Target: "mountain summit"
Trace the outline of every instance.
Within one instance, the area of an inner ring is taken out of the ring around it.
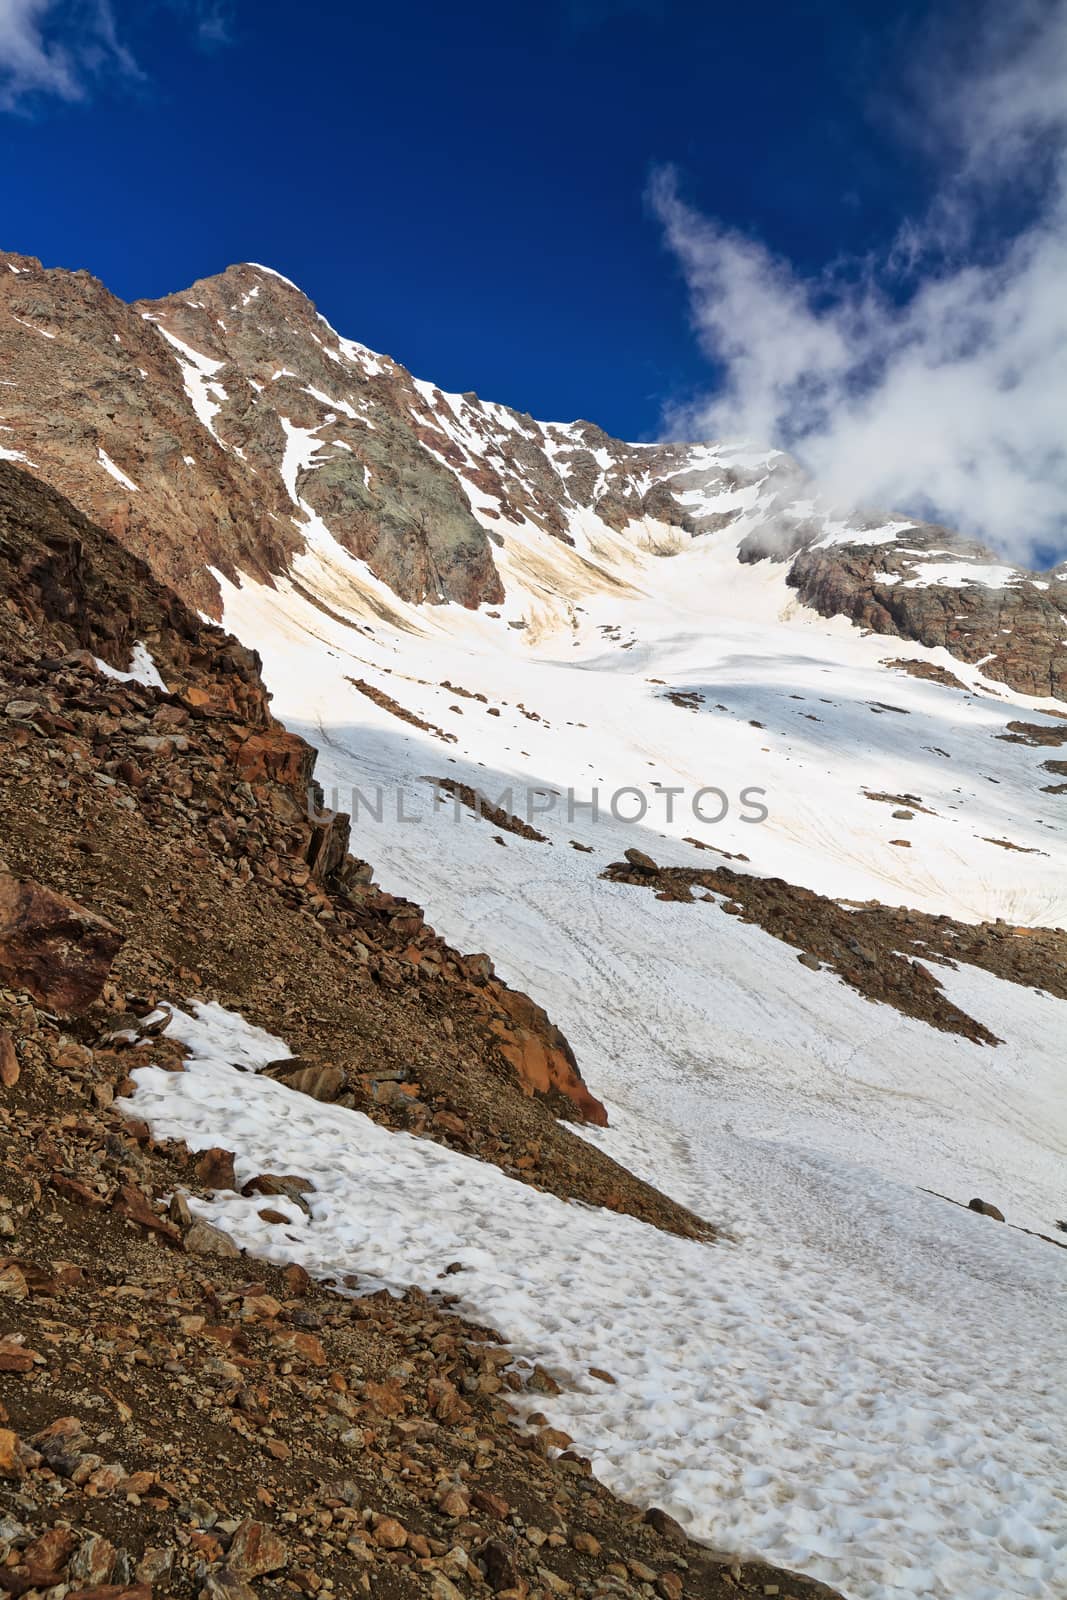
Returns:
[[[1065,696],[1067,653],[1060,616],[1067,603],[1067,573],[1025,573],[948,530],[885,514],[842,512],[823,506],[798,465],[783,453],[745,446],[622,443],[588,422],[546,423],[473,394],[451,395],[332,329],[297,286],[266,267],[244,263],[161,300],[124,305],[87,273],[44,269],[34,258],[0,253],[0,359],[5,369],[0,451],[40,473],[151,563],[190,603],[219,616],[218,575],[277,578],[314,539],[329,536],[403,601],[500,608],[522,587],[526,604],[507,610],[507,621],[537,626],[587,588],[633,581],[628,547],[668,556],[699,541],[727,547],[739,562],[777,562],[799,599],[825,616],[843,615],[864,628],[941,648],[1027,694]],[[551,540],[575,552],[559,574]]]

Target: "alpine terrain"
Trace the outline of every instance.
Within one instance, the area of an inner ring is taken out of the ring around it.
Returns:
[[[999,1600],[1067,1595],[1066,1109],[1062,1042],[1067,1035],[1067,565],[1034,574],[945,527],[828,503],[795,460],[758,442],[625,444],[588,421],[550,422],[428,382],[333,329],[287,278],[247,262],[161,300],[124,304],[93,277],[0,252],[0,1581],[0,1593],[70,1600],[320,1595],[530,1600],[839,1595],[854,1600]]]

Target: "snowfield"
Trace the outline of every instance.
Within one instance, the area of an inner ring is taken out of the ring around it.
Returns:
[[[139,1068],[130,1109],[196,1150],[224,1140],[237,1151],[237,1182],[271,1170],[300,1173],[314,1182],[310,1220],[290,1201],[271,1199],[292,1218],[286,1227],[261,1220],[262,1200],[221,1193],[193,1208],[256,1254],[279,1263],[296,1260],[319,1276],[359,1275],[361,1290],[439,1287],[445,1265],[461,1264],[446,1280],[465,1311],[499,1330],[521,1361],[545,1363],[565,1388],[559,1398],[530,1400],[590,1453],[595,1472],[621,1495],[666,1506],[699,1538],[732,1552],[755,1552],[838,1585],[852,1597],[968,1596],[968,1600],[1055,1595],[1067,1555],[1060,1372],[1067,1353],[1050,1246],[988,1223],[824,1154],[723,1135],[702,1141],[705,1209],[728,1218],[735,1237],[711,1245],[677,1239],[631,1218],[557,1200],[431,1141],[387,1131],[358,1112],[321,1105],[253,1072],[287,1053],[284,1043],[209,1004],[171,1024],[194,1055],[187,1073]],[[675,1176],[671,1151],[655,1150],[659,1180]],[[614,1154],[627,1158],[626,1129],[607,1137]],[[590,1366],[610,1373],[614,1386],[590,1376]],[[658,1141],[644,1128],[644,1160]]]
[[[471,506],[504,544],[494,551],[508,597],[498,612],[405,605],[297,501],[307,547],[276,587],[220,579],[227,627],[260,652],[278,716],[316,745],[328,803],[355,810],[352,848],[459,948],[489,950],[502,977],[533,995],[565,1031],[613,1126],[588,1138],[720,1227],[717,1244],[683,1242],[630,1219],[559,1202],[473,1160],[301,1097],[248,1071],[286,1048],[211,1006],[175,1021],[197,1058],[184,1076],[143,1069],[132,1105],[159,1133],[236,1149],[239,1178],[265,1170],[303,1172],[317,1184],[310,1218],[271,1228],[252,1202],[221,1193],[199,1208],[259,1255],[300,1261],[321,1276],[433,1289],[450,1261],[464,1308],[564,1381],[564,1393],[541,1404],[620,1494],[665,1507],[712,1545],[801,1568],[858,1600],[1001,1600],[1062,1595],[1067,1552],[1066,1252],[1045,1237],[1067,1213],[1066,1004],[972,968],[932,968],[951,998],[1004,1042],[983,1047],[868,1002],[832,974],[800,966],[795,949],[705,903],[675,904],[599,875],[631,845],[670,865],[716,865],[691,839],[736,857],[728,864],[849,900],[872,899],[969,920],[1064,927],[1067,903],[1062,829],[1041,763],[1056,752],[1003,740],[1008,721],[1047,710],[940,651],[862,633],[803,609],[774,562],[740,566],[736,547],[762,516],[760,496],[723,485],[726,466],[761,471],[769,456],[708,447],[684,482],[701,514],[736,516],[727,530],[694,538],[646,519],[617,534],[586,510],[571,516],[573,547],[498,517],[488,496],[470,486]],[[467,783],[534,822],[549,842],[520,839],[435,798],[428,777]],[[315,469],[314,433],[290,428],[285,473]],[[949,669],[965,689],[921,680],[884,664],[901,657]],[[402,720],[359,690],[362,679],[450,741]],[[714,787],[727,797],[722,821],[700,820],[692,797]],[[1000,1206],[1012,1228],[959,1208],[975,1194]],[[741,791],[761,790],[767,820],[747,821]],[[477,450],[455,396],[456,448]],[[615,1388],[589,1377],[590,1365],[617,1376]],[[855,536],[828,519],[826,541]]]

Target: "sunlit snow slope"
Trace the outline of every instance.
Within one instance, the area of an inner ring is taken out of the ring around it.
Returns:
[[[507,520],[476,479],[459,397],[440,397],[456,418],[450,466],[487,531],[507,597],[499,606],[408,606],[345,550],[300,490],[317,466],[315,430],[289,427],[281,474],[306,546],[275,585],[218,574],[228,627],[260,651],[278,715],[317,746],[328,799],[355,812],[353,847],[460,947],[489,949],[502,975],[537,997],[569,1036],[591,1088],[610,1108],[609,1150],[723,1229],[717,1245],[681,1244],[641,1225],[554,1202],[490,1169],[231,1071],[256,1056],[238,1022],[184,1023],[204,1062],[191,1074],[144,1076],[135,1103],[158,1127],[206,1145],[225,1135],[250,1167],[271,1160],[314,1175],[320,1190],[310,1223],[267,1232],[245,1202],[220,1196],[208,1211],[255,1249],[390,1283],[432,1286],[446,1259],[468,1263],[450,1284],[529,1359],[546,1359],[574,1384],[546,1406],[621,1492],[671,1509],[697,1536],[802,1568],[865,1600],[907,1596],[984,1600],[1061,1594],[1067,1512],[1054,1468],[1064,1449],[1062,1293],[1067,1252],[1019,1228],[1051,1233],[1065,1206],[1064,1003],[972,968],[934,969],[952,999],[1004,1042],[983,1047],[868,1002],[830,973],[800,965],[796,949],[706,903],[675,904],[599,875],[630,846],[671,865],[706,865],[692,839],[745,859],[730,864],[847,900],[877,900],[968,920],[1062,927],[1067,906],[1062,835],[1043,748],[1004,738],[1009,722],[1049,712],[942,652],[868,635],[799,606],[776,563],[739,564],[738,547],[767,517],[771,456],[705,445],[688,451],[685,491],[704,530],[696,536],[645,514],[616,530],[583,505],[566,510],[566,543],[529,519]],[[508,811],[528,815],[547,840],[523,839],[434,796],[430,777],[478,787]],[[945,1203],[975,1195],[997,1202],[1015,1229]],[[956,688],[884,664],[900,656],[956,675]],[[934,581],[996,582],[997,574],[957,567]],[[620,1377],[610,1392],[580,1376],[593,1363]],[[895,541],[908,525],[890,523],[863,536]],[[825,541],[848,537],[848,527],[824,518]],[[568,431],[535,425],[545,450]]]

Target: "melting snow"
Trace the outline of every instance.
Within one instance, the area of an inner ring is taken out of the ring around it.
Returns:
[[[592,1455],[598,1474],[626,1496],[667,1506],[699,1537],[805,1569],[861,1600],[1051,1600],[1066,1556],[1067,1511],[1055,1472],[1065,1435],[1056,1391],[1066,1353],[1054,1303],[1067,1267],[1065,1252],[922,1192],[997,1200],[1015,1223],[1048,1229],[1062,1199],[1064,1003],[968,969],[933,969],[953,1000],[1005,1039],[987,1049],[864,1001],[831,973],[800,968],[795,950],[709,905],[673,905],[598,875],[632,843],[673,864],[702,864],[686,835],[752,858],[744,867],[835,895],[1012,922],[1062,924],[1067,890],[1060,860],[991,848],[988,836],[1048,846],[1039,757],[996,739],[1011,716],[1040,706],[998,684],[999,702],[885,672],[886,642],[802,609],[777,563],[739,566],[736,546],[766,516],[775,488],[730,490],[725,471],[772,473],[778,456],[745,445],[693,447],[686,455],[687,503],[714,509],[742,496],[730,533],[705,536],[665,563],[649,551],[673,531],[648,517],[617,534],[590,511],[571,508],[572,549],[532,525],[494,521],[497,500],[463,482],[475,511],[504,541],[495,552],[508,595],[502,621],[455,606],[409,608],[341,548],[296,490],[328,442],[285,419],[282,476],[308,542],[292,567],[324,612],[290,583],[220,582],[227,626],[260,651],[277,713],[320,748],[318,776],[333,804],[378,781],[401,792],[407,816],[420,812],[431,742],[353,690],[346,677],[404,670],[403,703],[431,723],[448,722],[446,679],[489,694],[500,717],[463,716],[455,776],[472,783],[611,789],[632,783],[765,789],[771,817],[758,828],[730,816],[717,831],[657,812],[643,824],[539,817],[553,844],[494,844],[491,829],[431,815],[420,828],[384,820],[366,846],[387,887],[424,903],[435,926],[461,948],[491,946],[501,975],[534,995],[563,1027],[614,1125],[595,1142],[726,1230],[717,1245],[677,1241],[624,1217],[560,1203],[470,1159],[301,1097],[249,1072],[286,1048],[215,1006],[174,1021],[199,1058],[185,1075],[141,1070],[133,1106],[161,1133],[236,1148],[243,1177],[265,1168],[305,1171],[317,1184],[312,1217],[269,1228],[251,1201],[223,1194],[197,1206],[258,1253],[393,1287],[435,1287],[447,1261],[464,1262],[447,1287],[511,1341],[518,1357],[548,1363],[568,1385],[542,1407]],[[478,406],[416,385],[468,466],[495,452],[501,428],[529,435],[506,408]],[[908,821],[909,852],[889,844],[900,826],[866,789],[918,792],[929,809]],[[915,524],[891,521],[871,532],[824,518],[824,542],[891,543]],[[982,672],[942,652],[909,645],[907,652],[983,689]],[[549,454],[587,446],[568,426],[537,427]],[[371,372],[378,357],[342,340],[344,357]],[[668,687],[699,696],[697,715],[664,699]],[[588,1378],[590,1364],[619,1377],[613,1389]],[[907,716],[871,716],[871,705],[891,700]]]
[[[833,520],[826,523],[827,532],[811,547],[817,549],[840,545],[854,544],[871,545],[895,543],[901,534],[914,528],[915,524],[911,521],[890,521],[879,527],[861,530],[856,523],[842,520]]]
[[[296,290],[303,298],[303,293],[295,283],[276,270],[258,263],[250,262],[245,264],[259,271],[264,272]]]
[[[299,1261],[319,1276],[360,1275],[364,1289],[438,1288],[444,1264],[462,1264],[447,1282],[464,1312],[497,1328],[521,1360],[544,1362],[565,1386],[560,1397],[535,1401],[591,1455],[595,1472],[621,1494],[667,1506],[696,1538],[798,1567],[862,1600],[1005,1600],[1005,1595],[1053,1596],[1067,1556],[1067,1498],[1063,1493],[1060,1371],[1067,1352],[1057,1308],[1065,1274],[1063,1253],[835,1159],[766,1139],[740,1141],[706,1122],[705,1210],[730,1216],[734,1238],[710,1244],[679,1240],[625,1216],[560,1201],[431,1141],[385,1130],[358,1112],[323,1105],[256,1074],[256,1068],[290,1053],[283,1043],[213,1004],[171,1023],[194,1057],[184,1075],[140,1067],[127,1109],[196,1151],[222,1142],[235,1150],[238,1185],[264,1171],[298,1171],[314,1181],[310,1219],[288,1204],[286,1226],[263,1222],[260,1201],[220,1192],[192,1207],[266,1260]],[[692,1179],[652,1126],[631,1147],[625,1130],[604,1138],[613,1154],[638,1166],[651,1155],[668,1189]],[[590,1366],[610,1372],[614,1386],[589,1377]]]
[[[12,313],[12,318],[21,325],[45,338],[53,341],[56,337],[55,333],[48,331],[22,319]]]
[[[998,703],[885,671],[886,642],[799,608],[778,564],[738,565],[735,550],[750,518],[664,562],[637,547],[637,530],[670,532],[649,520],[617,535],[586,512],[572,520],[575,551],[530,526],[503,525],[498,559],[519,633],[461,607],[407,608],[309,516],[294,572],[346,625],[288,587],[221,581],[226,625],[261,652],[278,714],[320,748],[318,775],[333,805],[379,781],[401,791],[406,816],[422,812],[431,743],[352,690],[345,677],[401,666],[404,704],[430,722],[448,722],[449,681],[488,692],[500,717],[464,716],[455,777],[476,785],[603,786],[640,783],[763,787],[772,813],[764,826],[697,827],[685,813],[636,825],[557,814],[537,818],[553,845],[495,844],[484,825],[376,823],[366,846],[387,888],[412,896],[458,947],[492,946],[499,971],[546,1006],[570,1038],[592,1089],[608,1102],[614,1131],[596,1137],[613,1155],[725,1228],[730,1242],[685,1246],[618,1217],[558,1205],[460,1157],[375,1129],[355,1114],[274,1098],[288,1092],[206,1062],[200,1075],[144,1080],[163,1128],[238,1147],[250,1165],[312,1164],[321,1193],[312,1222],[268,1231],[245,1201],[217,1196],[209,1213],[259,1251],[287,1251],[321,1271],[433,1287],[443,1263],[460,1258],[466,1308],[574,1381],[547,1407],[622,1494],[668,1507],[702,1538],[805,1568],[859,1600],[1052,1598],[1067,1525],[1052,1462],[1065,1443],[1054,1393],[1063,1361],[1053,1304],[1067,1264],[1064,1252],[921,1192],[990,1197],[1021,1224],[1048,1230],[1062,1203],[1064,1004],[971,970],[934,969],[952,999],[1006,1040],[983,1048],[866,1002],[829,973],[802,969],[792,948],[710,906],[670,904],[598,876],[631,843],[671,863],[700,864],[686,833],[752,858],[746,867],[831,894],[1013,922],[1062,923],[1067,893],[1060,861],[995,849],[985,835],[1047,846],[1038,759],[994,737],[1031,701],[998,684]],[[863,789],[918,792],[931,811],[909,821],[910,852],[889,846],[900,826]],[[912,644],[907,652],[982,688],[980,670]],[[670,704],[650,678],[703,695],[698,716]],[[311,429],[298,431],[290,464],[318,451]],[[609,1394],[587,1377],[589,1363],[620,1376]],[[878,701],[890,701],[907,716],[871,716]]]
[[[94,658],[95,667],[107,677],[124,682],[137,682],[146,687],[157,689],[166,693],[167,687],[161,677],[150,652],[143,642],[137,640],[132,649],[129,670],[125,672],[116,669],[101,658]]]
[[[336,334],[332,327],[330,330],[337,339],[341,356],[361,367],[368,376],[384,375],[388,370],[388,363],[364,345]],[[328,351],[329,356],[334,353]]]
[[[904,587],[915,588],[926,585],[958,587],[971,583],[993,588],[1001,588],[1016,581],[1023,575],[1018,568],[1012,566],[977,563],[961,561],[954,561],[946,563],[923,562],[913,568],[911,577],[905,582]]]
[[[322,391],[312,386],[307,386],[303,391],[324,405],[342,413],[351,419],[365,423],[367,419],[359,414],[348,401],[331,398]],[[326,420],[335,420],[335,418],[330,418]]]
[[[132,492],[139,492],[139,488],[109,457],[102,447],[98,447],[98,462],[115,480]]]
[[[210,380],[226,363],[210,358],[196,351],[156,322],[159,331],[177,352],[185,389],[196,415],[210,434],[221,444],[214,426],[214,418],[228,397],[224,387]]]
[[[326,447],[326,443],[317,437],[318,429],[304,429],[294,424],[287,417],[279,417],[286,439],[280,472],[288,494],[295,504],[301,505],[297,492],[297,479],[300,472],[315,465],[318,452]]]

